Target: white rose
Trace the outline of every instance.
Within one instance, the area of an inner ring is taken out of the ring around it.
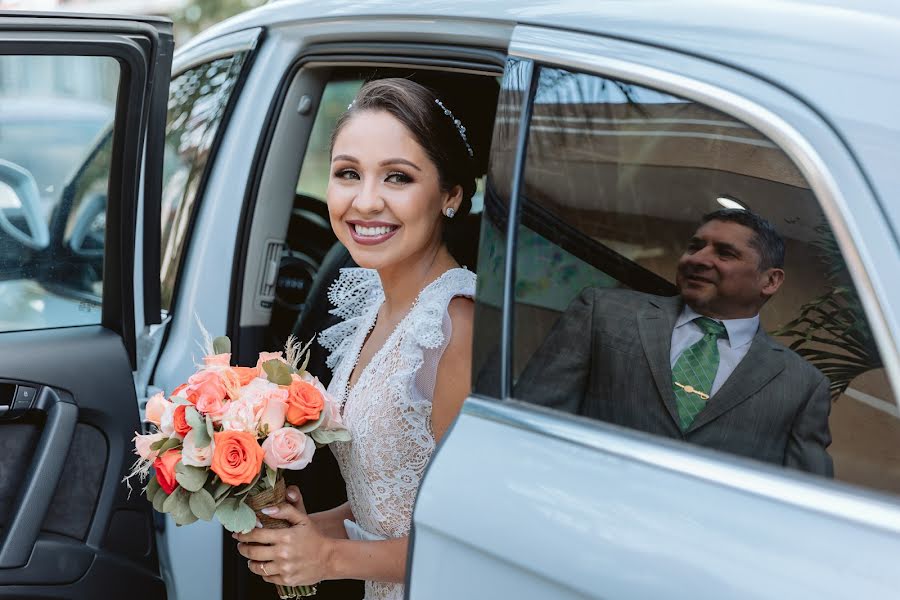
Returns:
[[[184,438],[182,452],[182,462],[186,465],[201,467],[210,466],[213,452],[213,442],[203,448],[196,447],[195,442],[195,433],[192,429]]]

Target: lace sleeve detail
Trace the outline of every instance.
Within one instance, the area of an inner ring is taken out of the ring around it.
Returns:
[[[328,311],[344,320],[321,332],[318,338],[319,343],[330,353],[326,361],[327,366],[333,370],[345,353],[359,324],[369,308],[382,299],[383,294],[377,272],[371,269],[353,268],[340,269],[340,275],[329,288],[328,299],[336,307]]]
[[[406,358],[406,364],[410,367],[408,372],[400,375],[408,377],[407,381],[414,382],[420,400],[416,402],[428,407],[427,412],[429,420],[431,400],[433,397],[439,363],[452,335],[452,325],[448,310],[449,303],[454,297],[461,296],[472,298],[475,294],[476,275],[466,269],[454,269],[427,291],[427,297],[421,298],[418,314],[411,324],[412,333],[402,346],[401,351]]]

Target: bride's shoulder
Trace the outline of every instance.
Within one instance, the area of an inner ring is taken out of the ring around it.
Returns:
[[[471,323],[471,315],[474,311],[471,299],[475,294],[476,275],[464,268],[456,268],[447,271],[423,290],[418,302],[418,313],[412,321],[417,343],[424,348],[437,348],[443,346],[449,329],[459,321]]]

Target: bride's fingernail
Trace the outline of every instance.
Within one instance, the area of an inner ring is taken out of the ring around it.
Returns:
[[[267,515],[272,515],[278,512],[278,511],[277,507],[268,507],[261,509],[261,513],[262,512]]]
[[[289,500],[293,502],[297,500],[297,493],[292,490],[286,493]]]
[[[263,525],[257,518],[255,527],[258,528],[263,528]]]

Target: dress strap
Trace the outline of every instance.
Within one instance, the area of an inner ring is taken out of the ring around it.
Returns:
[[[455,268],[448,271],[423,290],[417,302],[416,310],[417,314],[413,321],[413,338],[417,344],[423,348],[432,349],[440,348],[446,343],[445,334],[445,319],[449,303],[455,296],[475,297],[476,277],[474,273],[464,268]]]
[[[328,293],[328,298],[334,306],[329,312],[343,320],[320,333],[318,341],[330,353],[326,361],[327,366],[333,370],[350,346],[354,334],[359,328],[367,312],[383,300],[383,292],[377,272],[371,269],[355,268],[342,268],[338,277],[330,287]]]

